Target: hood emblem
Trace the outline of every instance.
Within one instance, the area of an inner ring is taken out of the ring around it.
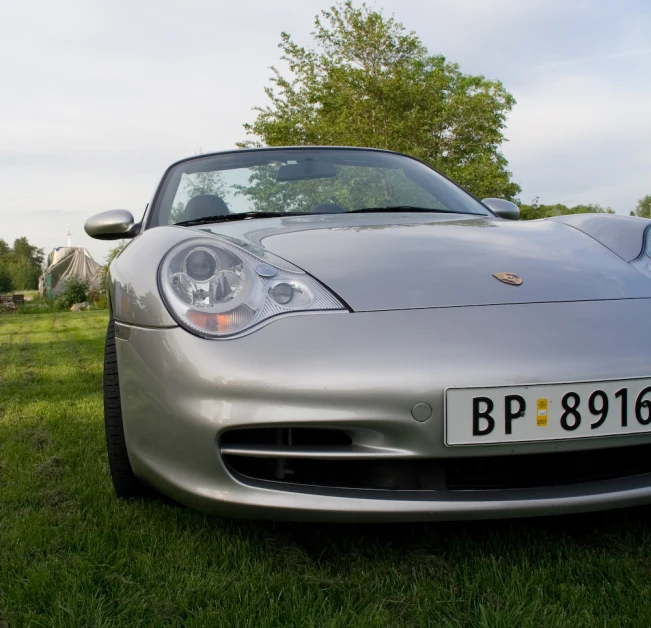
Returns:
[[[498,273],[493,273],[493,276],[502,282],[511,285],[518,286],[522,284],[524,280],[517,275],[513,273],[507,272],[500,272]]]

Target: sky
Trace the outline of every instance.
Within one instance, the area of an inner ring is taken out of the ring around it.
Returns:
[[[47,252],[66,243],[65,228],[70,224],[73,246],[85,246],[101,262],[112,244],[91,239],[82,231],[85,218],[106,209],[125,208],[140,218],[168,164],[186,156],[231,148],[246,136],[241,125],[255,119],[253,107],[267,104],[263,89],[268,83],[270,65],[279,65],[280,31],[288,31],[299,44],[309,45],[315,14],[333,4],[331,0],[249,0],[237,3],[220,0],[35,0],[0,4],[0,237],[10,243],[22,235]],[[508,119],[503,149],[515,181],[522,185],[521,202],[576,204],[594,202],[627,214],[651,188],[651,0],[380,0],[371,4],[415,31],[429,50],[459,64],[463,72],[500,80],[518,101]]]

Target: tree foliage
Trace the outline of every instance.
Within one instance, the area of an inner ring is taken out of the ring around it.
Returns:
[[[8,292],[14,290],[29,290],[38,288],[38,279],[42,271],[44,256],[42,249],[30,245],[26,237],[21,237],[14,241],[13,247],[9,247],[5,241],[0,238],[0,292]]]
[[[631,212],[631,216],[632,215],[645,218],[651,218],[651,195],[647,195],[639,200],[635,210]]]
[[[538,203],[538,198],[534,198],[531,205],[520,205],[520,220],[530,220],[564,215],[584,213],[604,213],[615,214],[614,210],[609,207],[603,207],[597,204],[578,205],[571,207],[562,204],[546,205],[542,205]]]
[[[87,299],[89,287],[88,281],[75,276],[71,276],[65,279],[63,289],[57,296],[55,302],[57,309],[68,309],[73,305],[77,303],[83,303]]]
[[[13,284],[10,269],[11,249],[4,240],[0,239],[0,293],[4,292],[8,292],[12,290]]]
[[[272,104],[256,108],[257,116],[253,123],[244,125],[247,133],[258,139],[240,143],[240,147],[262,145],[344,145],[377,147],[408,153],[424,161],[454,179],[480,198],[489,196],[514,199],[521,189],[512,181],[507,162],[500,150],[507,114],[516,102],[500,82],[462,73],[457,64],[448,62],[442,55],[430,55],[420,39],[401,24],[364,4],[357,8],[348,0],[316,16],[313,36],[316,48],[301,47],[286,33],[282,33],[280,47],[292,75],[289,79],[272,66],[271,86],[264,89]]]

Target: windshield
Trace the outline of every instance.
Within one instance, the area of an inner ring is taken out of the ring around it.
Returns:
[[[395,207],[397,212],[411,209],[481,215],[490,215],[488,211],[470,195],[425,165],[406,156],[361,149],[299,148],[295,149],[245,150],[190,159],[175,165],[165,177],[148,222],[149,227],[197,221],[207,218],[235,219],[237,214],[255,214],[266,215],[342,213],[375,209],[380,211]]]

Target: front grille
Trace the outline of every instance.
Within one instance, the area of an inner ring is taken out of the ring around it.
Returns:
[[[651,472],[651,445],[571,452],[456,459],[448,461],[446,468],[446,484],[450,490],[478,490],[540,487],[598,481],[642,474]]]
[[[573,452],[439,459],[355,459],[350,436],[340,430],[312,430],[306,428],[297,430],[296,437],[276,429],[270,429],[262,435],[262,430],[251,430],[249,435],[241,433],[250,430],[238,430],[237,434],[221,440],[222,456],[229,469],[243,481],[251,480],[292,485],[344,489],[374,489],[394,491],[425,490],[484,490],[529,488],[584,483],[651,473],[651,445]],[[264,440],[266,449],[260,450],[260,443],[250,444],[254,431],[258,441]],[[353,454],[342,458],[348,449]],[[274,447],[278,447],[278,455],[274,455]]]

